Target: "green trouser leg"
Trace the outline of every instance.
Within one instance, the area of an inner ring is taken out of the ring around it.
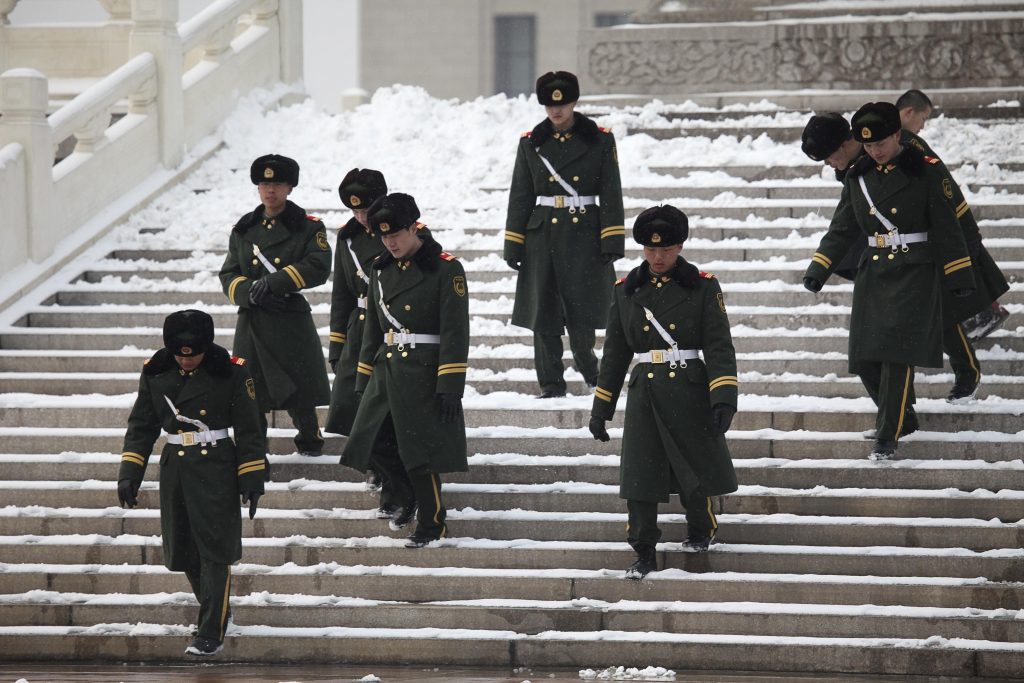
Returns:
[[[908,422],[912,420],[916,422],[912,407],[915,401],[914,386],[914,367],[906,364],[881,362],[877,363],[864,363],[858,373],[868,392],[878,408],[876,419],[877,440],[897,441],[903,433]]]
[[[393,421],[390,413],[382,424],[371,449],[369,465],[381,477],[380,507],[389,504],[398,507],[408,507],[417,499],[411,482],[399,455]]]
[[[639,552],[644,547],[654,548],[661,537],[661,532],[657,525],[657,515],[658,503],[654,502],[627,499],[628,522],[627,527],[627,541],[633,549]]]
[[[684,499],[682,495],[680,497],[686,511],[687,528],[689,534],[701,533],[705,534],[711,538],[715,537],[718,528],[717,519],[713,511],[713,503],[712,498],[704,495],[699,491]]]
[[[229,604],[231,573],[230,565],[210,562],[193,553],[189,568],[184,571],[200,607],[197,622],[199,636],[223,643],[229,610]]]
[[[443,503],[441,492],[442,484],[439,476],[423,466],[412,471],[408,475],[414,489],[418,506],[417,511],[417,524],[416,533],[426,535],[435,538],[442,538],[446,532],[445,520],[446,516],[446,510]]]
[[[955,384],[965,386],[976,384],[981,379],[980,365],[972,344],[964,332],[962,325],[958,323],[944,329],[943,336],[943,349],[947,356],[954,375]]]
[[[599,368],[599,362],[594,351],[596,340],[595,330],[588,328],[579,328],[569,327],[568,332],[570,343],[570,348],[576,370],[581,374],[588,385],[596,386]]]
[[[303,406],[298,408],[288,408],[287,412],[298,432],[294,440],[298,452],[321,452],[325,443],[321,432],[315,406]]]
[[[534,360],[539,384],[542,392],[566,393],[566,384],[563,377],[564,369],[562,358],[563,349],[562,338],[560,334],[549,334],[534,332]]]

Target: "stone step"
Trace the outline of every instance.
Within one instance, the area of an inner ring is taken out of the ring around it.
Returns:
[[[808,605],[765,603],[666,602],[653,609],[640,604],[535,600],[500,606],[481,601],[411,603],[407,602],[369,602],[345,596],[326,596],[312,605],[289,594],[257,594],[231,597],[232,621],[235,625],[259,624],[272,627],[351,628],[385,628],[400,623],[406,628],[435,628],[439,624],[459,624],[461,628],[475,630],[512,630],[526,635],[552,631],[625,631],[833,637],[881,637],[928,638],[939,634],[947,638],[983,639],[998,642],[1019,642],[1024,635],[1024,620],[1000,612],[921,608],[890,609],[883,606],[844,609],[834,605]],[[36,593],[32,602],[16,597],[0,601],[0,624],[32,626],[91,626],[110,623],[158,623],[186,627],[195,622],[197,604],[190,593],[139,596],[139,601],[126,600],[124,595],[45,592]]]
[[[796,638],[709,634],[574,632],[549,631],[535,637],[508,631],[429,630],[316,628],[267,629],[258,626],[238,628],[237,634],[227,639],[220,659],[231,661],[313,664],[317,663],[380,664],[382,640],[401,642],[400,654],[387,657],[390,664],[495,667],[508,669],[595,666],[602,668],[628,661],[654,661],[669,668],[686,669],[699,660],[703,669],[800,672],[846,672],[857,674],[926,675],[944,676],[952,672],[990,677],[1013,675],[1024,667],[1024,655],[1015,644],[994,645],[986,641],[957,641],[940,649],[930,646],[935,641],[898,638]],[[141,625],[148,635],[139,635],[131,624],[90,629],[75,627],[1,627],[0,634],[7,646],[0,657],[16,660],[44,658],[51,661],[80,659],[82,652],[99,652],[115,661],[178,661],[187,642],[188,629]]]
[[[804,516],[785,512],[756,515],[723,513],[718,518],[720,527],[716,539],[721,543],[751,545],[868,547],[961,548],[981,552],[1019,546],[1024,534],[1017,524],[937,517],[926,520],[870,516],[844,517],[840,508],[831,516]],[[145,508],[114,516],[103,505],[116,498],[112,484],[105,490],[60,491],[57,496],[52,489],[34,489],[37,498],[4,489],[8,507],[0,512],[0,536],[84,535],[123,536],[160,536],[159,510]],[[451,531],[462,538],[512,541],[518,539],[549,542],[624,542],[625,505],[619,500],[619,512],[568,513],[563,511],[542,512],[520,509],[515,512],[449,509],[447,522]],[[296,536],[362,539],[384,537],[404,539],[410,530],[391,532],[384,521],[374,518],[376,495],[365,495],[364,508],[315,508],[292,510],[309,497],[289,498],[290,491],[272,490],[260,501],[268,506],[259,512],[256,521],[243,527],[243,536],[265,538]],[[676,514],[663,513],[658,520],[665,540],[686,538],[685,518],[673,504]],[[57,507],[38,507],[38,492],[46,493],[46,503]],[[32,506],[30,515],[9,506]],[[154,494],[147,501],[155,505]],[[273,509],[283,503],[287,509]],[[783,499],[780,510],[788,507]]]
[[[800,430],[794,433],[776,429],[745,431],[733,427],[728,434],[730,453],[734,459],[753,459],[772,458],[807,460],[866,459],[872,445],[862,437],[862,432],[831,432]],[[611,439],[608,443],[595,442],[585,428],[563,429],[551,427],[538,430],[507,427],[467,428],[469,453],[556,456],[612,455],[621,452],[619,421],[609,424]],[[963,460],[996,463],[1015,463],[1021,460],[1021,439],[1018,433],[966,431],[955,432],[918,432],[901,440],[897,461],[940,460]],[[38,455],[87,452],[121,453],[125,427],[99,428],[47,428],[0,428],[0,452],[18,452]],[[296,453],[292,438],[295,433],[286,415],[275,414],[271,423],[272,429],[268,441],[271,463],[305,461]],[[341,453],[346,439],[327,434],[324,459],[330,463]],[[157,453],[163,443],[158,441]]]
[[[822,176],[823,164],[803,160],[799,163],[783,165],[756,165],[728,164],[719,166],[679,165],[659,164],[658,160],[654,160],[648,170],[654,173],[680,178],[685,178],[694,173],[725,173],[729,176],[751,181],[817,178]],[[997,163],[998,168],[1007,171],[1017,171],[1024,170],[1024,163],[1002,161]],[[956,162],[946,164],[951,171],[957,171],[962,164]]]
[[[292,536],[285,538],[242,538],[243,554],[247,561],[278,566],[287,562],[306,567],[344,559],[359,565],[480,568],[499,566],[505,569],[598,569],[628,567],[635,555],[626,543],[546,542],[522,540],[500,541],[454,537],[411,553],[404,545],[404,538],[383,538],[361,539],[317,537],[315,541]],[[680,544],[661,543],[663,568],[694,572],[741,572],[755,566],[764,574],[810,574],[906,577],[985,578],[996,581],[1017,582],[1024,580],[1024,551],[1005,549],[984,553],[962,549],[930,548],[754,545],[719,543],[708,554],[679,551]],[[23,563],[160,564],[163,560],[160,537],[66,536],[2,536],[0,546],[7,563]]]
[[[884,465],[862,459],[792,460],[781,458],[747,459],[738,457],[734,462],[739,484],[806,489],[826,484],[834,488],[956,489],[967,491],[982,489],[997,491],[1012,485],[1024,490],[1024,461],[996,462],[944,460],[895,460]],[[544,456],[475,454],[470,456],[468,472],[444,474],[445,483],[494,484],[504,482],[535,484],[562,482],[582,482],[617,485],[619,478],[618,455],[562,456]],[[103,489],[102,507],[109,503],[109,488],[120,462],[120,454],[113,453],[0,454],[0,480],[11,483],[2,486],[8,495],[20,490],[24,496],[34,495],[32,491],[56,481],[74,482],[73,489]],[[336,457],[309,458],[296,456],[274,456],[273,472],[275,485],[298,480],[314,482],[363,482],[363,474],[347,467],[340,467]],[[158,467],[147,469],[147,480],[156,483]],[[29,504],[40,504],[38,499]]]

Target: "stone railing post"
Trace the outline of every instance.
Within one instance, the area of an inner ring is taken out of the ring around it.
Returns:
[[[280,57],[280,81],[286,84],[296,83],[303,80],[303,19],[302,0],[263,0],[254,7],[253,12],[254,22],[258,25],[272,26],[275,22],[279,33]]]
[[[160,158],[165,168],[175,168],[183,160],[185,143],[184,104],[182,84],[183,64],[184,60],[180,36],[177,28],[178,0],[131,0],[131,13],[133,25],[130,35],[130,56],[148,52],[154,56],[157,66],[157,112],[159,124],[160,148]]]
[[[47,118],[48,98],[48,82],[46,77],[37,70],[27,68],[11,69],[0,76],[0,147],[12,143],[20,144],[24,150],[26,162],[26,212],[29,236],[28,255],[31,260],[41,263],[51,252],[57,240],[50,234],[54,231],[51,209],[54,186],[53,175],[54,143]]]

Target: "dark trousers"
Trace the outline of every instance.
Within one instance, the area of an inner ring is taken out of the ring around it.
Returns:
[[[321,433],[315,406],[304,406],[299,408],[290,408],[286,411],[298,432],[294,439],[297,451],[301,452],[322,451],[325,442]],[[265,436],[268,428],[267,416],[263,412],[260,425]]]
[[[957,323],[944,329],[943,337],[943,349],[949,359],[950,365],[955,377],[955,383],[959,385],[971,385],[977,383],[981,379],[980,366],[973,345],[967,337],[961,324]]]
[[[369,465],[379,476],[381,481],[381,488],[379,502],[380,506],[408,507],[416,501],[416,495],[412,484],[399,455],[393,420],[390,413],[381,425],[371,450]]]
[[[916,424],[916,416],[912,410],[915,402],[914,385],[914,367],[905,364],[882,362],[861,363],[858,374],[868,392],[878,409],[876,419],[877,440],[896,441],[903,434],[908,422]]]
[[[189,567],[184,571],[200,607],[197,621],[198,635],[219,642],[223,642],[229,611],[229,601],[231,577],[230,565],[214,563],[203,559],[195,551],[189,559]]]
[[[417,512],[417,524],[416,533],[436,538],[440,538],[446,535],[446,509],[443,503],[441,491],[442,485],[439,475],[430,471],[424,467],[420,467],[408,473],[409,479],[415,492],[418,505]]]
[[[563,377],[564,367],[562,359],[563,349],[561,334],[547,334],[534,332],[534,357],[538,380],[541,390],[562,393],[566,392],[566,384]],[[596,385],[598,374],[598,360],[594,351],[596,337],[594,329],[568,327],[570,346],[575,368],[581,373],[588,384]]]
[[[627,528],[627,541],[638,553],[643,546],[655,547],[661,536],[661,531],[657,525],[658,502],[627,500],[628,521]],[[712,498],[697,492],[684,500],[681,494],[680,498],[685,508],[688,534],[705,533],[713,539],[718,528],[717,519],[713,511]]]

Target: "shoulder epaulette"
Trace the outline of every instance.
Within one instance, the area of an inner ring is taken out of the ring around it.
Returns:
[[[603,133],[611,133],[613,132],[609,129],[604,127],[598,127],[598,130]]]
[[[144,362],[144,366],[148,365],[152,359],[151,358],[147,358]]]
[[[700,277],[704,278],[705,279],[714,279],[715,275],[711,273],[702,271],[699,272]]]
[[[623,284],[626,280],[625,276],[621,278],[620,278],[613,284],[618,285]]]
[[[932,164],[932,165],[941,163],[941,160],[938,158],[926,155],[925,157],[924,157],[927,162],[927,163]]]
[[[527,131],[521,134],[521,138],[527,138],[531,137],[532,131]]]
[[[245,365],[246,361],[245,359],[237,356],[232,356],[230,359],[232,363],[236,365],[241,366]]]
[[[449,261],[453,261],[457,259],[457,257],[447,252],[441,252],[439,255],[442,260]]]
[[[306,218],[309,220],[320,222],[322,220],[318,217],[313,215],[308,215],[307,213]]]
[[[415,224],[417,231],[423,230],[427,228],[426,224],[424,224],[418,221],[417,220]]]

